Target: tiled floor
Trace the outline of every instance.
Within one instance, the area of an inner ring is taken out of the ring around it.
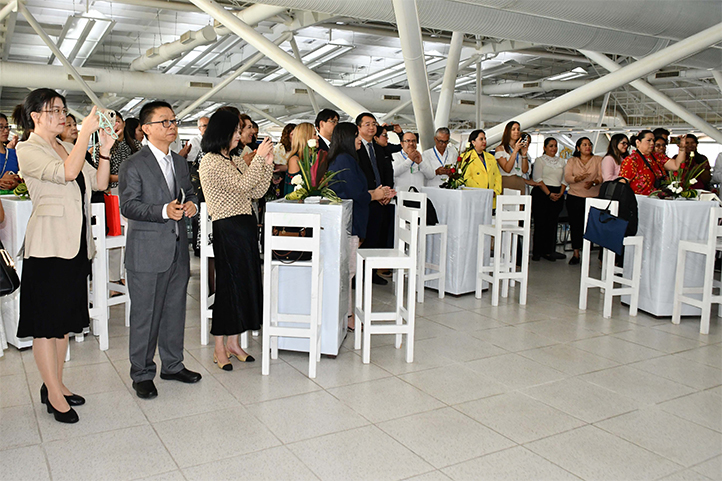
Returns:
[[[189,290],[186,338],[186,366],[203,374],[201,383],[189,386],[157,379],[159,398],[149,401],[139,400],[130,387],[127,336],[121,309],[112,311],[110,350],[101,353],[94,337],[71,345],[72,357],[64,372],[67,385],[87,398],[87,405],[78,408],[80,423],[71,426],[55,423],[39,404],[38,391],[41,382],[30,351],[20,352],[11,347],[0,360],[0,480],[124,480],[143,479],[166,480],[320,480],[531,480],[722,479],[722,328],[714,316],[710,336],[698,335],[698,319],[684,319],[680,326],[642,314],[633,319],[617,299],[612,320],[601,317],[601,300],[592,293],[588,312],[577,310],[579,269],[563,263],[532,263],[528,305],[521,307],[511,298],[492,308],[487,294],[479,301],[472,294],[440,300],[429,290],[424,304],[418,306],[416,360],[408,365],[390,336],[374,336],[370,365],[363,365],[348,336],[337,359],[322,358],[315,381],[307,379],[307,355],[283,351],[268,377],[260,376],[260,362],[244,365],[234,361],[234,372],[219,371],[212,362],[212,347],[199,344],[198,264],[194,262]],[[391,287],[376,289],[374,301],[383,304],[391,299]],[[252,339],[250,352],[260,359],[259,339]]]

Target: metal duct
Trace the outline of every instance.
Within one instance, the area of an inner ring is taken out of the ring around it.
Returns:
[[[722,21],[722,13],[718,2],[666,0],[648,0],[624,3],[623,8],[613,8],[606,2],[577,1],[571,2],[531,0],[526,1],[442,0],[418,0],[419,15],[422,27],[439,29],[576,49],[581,49],[637,57],[643,57],[662,49],[676,40],[680,40]],[[391,1],[381,0],[262,0],[263,4],[282,5],[289,8],[309,10],[361,19],[395,23]],[[710,48],[676,63],[695,68],[722,69],[722,54],[718,48]],[[499,7],[513,5],[529,6],[530,10],[516,11]]]
[[[199,46],[211,44],[217,40],[216,32],[213,26],[209,25],[197,31],[189,31],[181,35],[179,39],[175,41],[160,45],[159,47],[153,47],[147,50],[146,54],[136,58],[131,63],[130,70],[135,71],[142,71],[149,70],[159,65]]]
[[[198,81],[198,77],[183,75],[166,75],[157,73],[122,71],[108,69],[80,68],[78,73],[94,80],[88,82],[95,91],[113,93],[118,96],[154,98],[170,100],[195,100],[215,85],[224,80],[220,78],[204,78],[204,83],[210,86],[190,86]],[[236,104],[243,103],[262,105],[311,106],[305,85],[293,82],[270,82],[235,80],[211,100]],[[38,65],[10,62],[0,62],[0,86],[21,88],[38,88],[52,85],[59,90],[80,91],[78,83],[69,78],[65,70],[60,66]],[[387,112],[396,106],[410,99],[410,91],[399,89],[354,88],[340,87],[341,91],[373,112]],[[500,122],[544,103],[543,101],[531,101],[519,98],[504,98],[483,96],[484,121],[491,123]],[[599,115],[599,109],[575,108],[552,119],[548,123],[555,126],[572,127],[595,125]],[[453,120],[473,120],[475,115],[475,94],[457,94],[453,109]],[[622,127],[627,125],[621,115],[605,116],[604,123],[611,127]],[[321,107],[332,107],[331,102],[318,98]],[[432,92],[432,102],[438,102],[438,93]],[[400,112],[411,113],[412,109],[410,105]],[[400,100],[384,100],[384,96],[397,98]]]

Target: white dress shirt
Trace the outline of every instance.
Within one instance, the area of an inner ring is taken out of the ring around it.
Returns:
[[[436,147],[424,151],[422,154],[423,161],[434,167],[434,171],[440,167],[444,166],[451,167],[456,163],[459,155],[457,149],[452,145],[448,144],[444,154],[440,154]],[[428,180],[426,185],[431,186],[438,186],[446,180],[447,176],[436,176],[436,179]]]
[[[414,185],[419,191],[421,187],[425,186],[427,181],[433,179],[436,175],[435,171],[436,167],[431,163],[422,159],[421,163],[416,165],[403,150],[392,154],[392,162],[394,173],[394,188],[398,191],[408,191],[409,187]]]
[[[201,144],[202,136],[198,134],[189,140],[191,146],[190,150],[186,159],[189,162],[194,162],[201,150]]]

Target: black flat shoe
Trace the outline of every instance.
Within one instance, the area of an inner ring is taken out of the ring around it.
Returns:
[[[79,419],[78,415],[71,406],[67,412],[61,412],[54,408],[48,399],[46,404],[47,408],[47,412],[54,415],[54,417],[57,422],[70,424],[77,423]]]
[[[562,253],[554,251],[551,255],[557,259],[559,260],[563,260],[566,259],[566,255]]]
[[[580,262],[580,258],[577,256],[572,256],[569,262],[569,265],[578,265]]]
[[[531,260],[534,261],[540,261],[541,257],[542,256],[536,255],[532,255]]]
[[[374,272],[372,275],[372,282],[373,284],[382,285],[387,285],[388,281],[380,276],[376,273]]]
[[[85,399],[81,396],[74,394],[69,395],[71,396],[64,396],[66,400],[70,406],[79,406],[85,404]],[[43,383],[40,390],[40,398],[42,404],[48,404],[48,393],[47,386]]]
[[[181,382],[186,383],[195,383],[201,380],[202,377],[200,373],[194,372],[184,368],[176,373],[171,374],[167,374],[161,373],[160,375],[161,379],[168,380],[172,380]]]
[[[146,380],[148,381],[133,382],[132,385],[133,389],[135,390],[138,397],[144,399],[151,399],[157,397],[158,393],[156,388],[152,380]]]
[[[542,256],[542,257],[548,261],[552,262],[556,262],[556,258],[552,255],[550,254],[546,254]]]

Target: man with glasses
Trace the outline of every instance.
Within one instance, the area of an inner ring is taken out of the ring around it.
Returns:
[[[317,115],[315,121],[315,126],[319,136],[318,149],[328,151],[329,149],[331,136],[334,130],[339,121],[339,114],[335,111],[331,109],[322,109]]]
[[[423,159],[421,154],[417,149],[417,139],[415,133],[411,132],[405,132],[402,138],[402,151],[392,154],[395,187],[397,191],[408,191],[412,186],[419,190],[429,181],[435,178],[436,174],[434,167],[430,160]]]
[[[119,177],[121,212],[128,220],[128,233],[125,259],[129,292],[131,299],[129,355],[130,354],[132,386],[140,398],[149,399],[158,396],[153,380],[157,369],[153,360],[157,345],[162,364],[160,378],[195,384],[202,376],[185,368],[183,364],[184,335],[186,306],[186,293],[190,272],[188,243],[184,217],[192,217],[198,212],[197,201],[189,176],[188,163],[179,155],[172,152],[170,146],[177,136],[177,120],[170,105],[162,101],[153,101],[142,106],[139,120],[148,144],[121,165]]]
[[[441,176],[448,176],[452,167],[456,162],[459,154],[456,148],[450,144],[450,133],[449,129],[445,127],[441,127],[436,130],[434,138],[435,146],[423,152],[422,156],[424,160],[434,167],[438,181],[428,181],[426,185],[440,185],[445,179]]]

